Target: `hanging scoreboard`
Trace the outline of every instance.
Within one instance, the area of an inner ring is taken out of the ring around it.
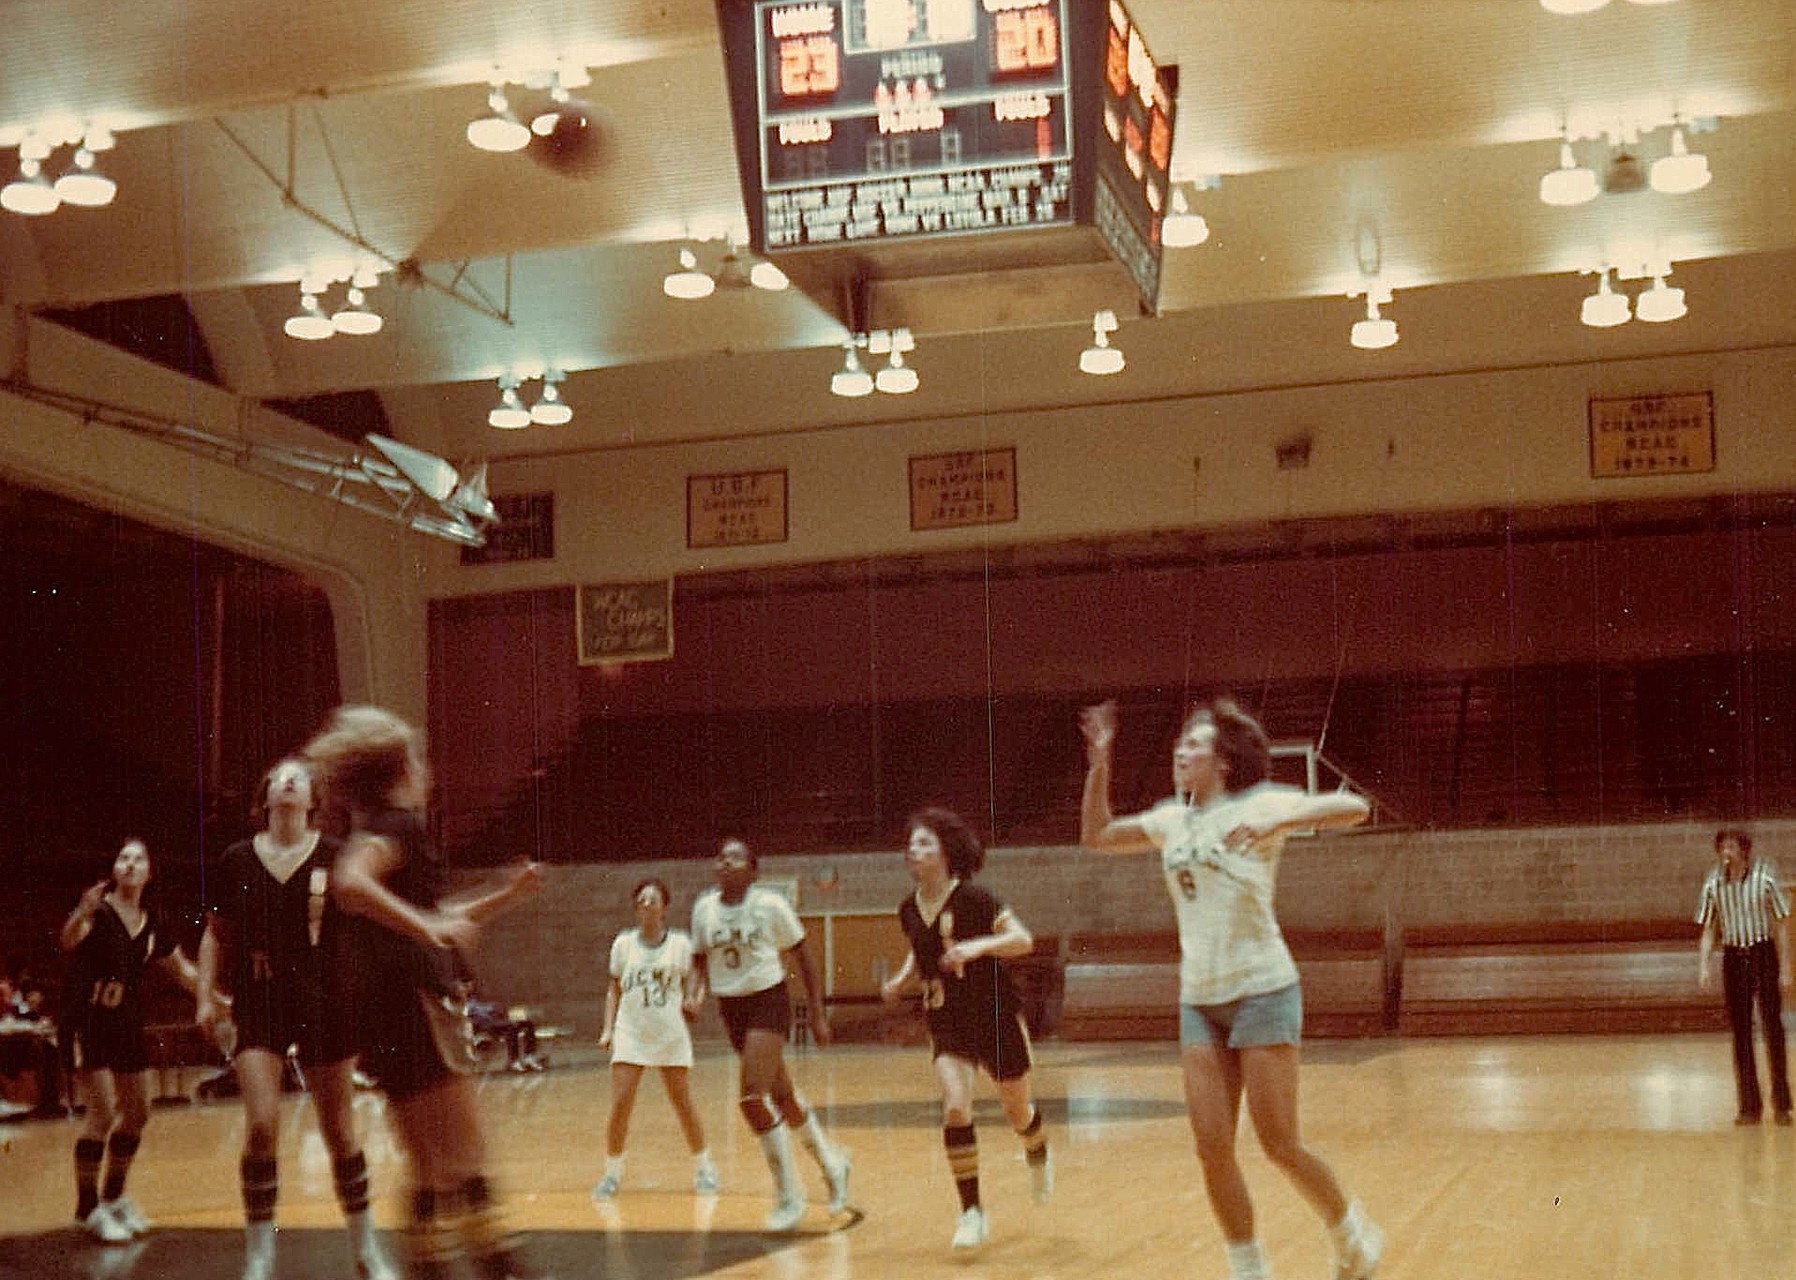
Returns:
[[[1046,228],[1095,227],[1131,273],[1151,308],[1158,291],[1159,227],[1167,197],[1173,116],[1173,95],[1122,5],[1115,0],[718,0],[752,245],[759,252],[860,248],[947,236],[1005,236]]]

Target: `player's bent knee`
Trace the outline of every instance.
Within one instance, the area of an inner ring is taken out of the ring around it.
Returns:
[[[778,1121],[764,1096],[751,1094],[740,1097],[739,1104],[741,1112],[751,1129],[758,1134],[767,1132],[774,1128]]]

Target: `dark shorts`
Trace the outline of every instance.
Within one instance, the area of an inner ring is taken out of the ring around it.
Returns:
[[[473,1033],[462,1003],[451,997],[400,985],[389,991],[359,999],[355,1010],[356,1024],[355,1047],[360,1051],[360,1067],[390,1099],[401,1100],[429,1089],[454,1076],[474,1070]]]
[[[786,986],[783,982],[759,992],[743,996],[719,996],[719,1010],[733,1049],[740,1055],[748,1030],[764,1030],[772,1032],[784,1039],[790,1033],[792,1015],[790,997]]]
[[[65,1028],[66,1038],[63,1048],[67,1066],[73,1071],[109,1070],[116,1074],[136,1074],[148,1069],[147,1045],[142,1025],[136,1022],[122,1023],[101,1017],[89,1016]]]
[[[355,1021],[348,1000],[340,997],[333,1002],[317,990],[307,991],[302,984],[261,984],[238,997],[232,1011],[238,1034],[236,1050],[263,1049],[283,1057],[290,1046],[296,1048],[301,1065],[316,1066],[340,1062],[356,1056]]]
[[[1027,1075],[1032,1065],[1029,1039],[1019,1014],[1001,1015],[995,1018],[946,1018],[933,1013],[928,1018],[934,1056],[948,1055],[971,1062],[985,1070],[996,1081],[1008,1081]]]

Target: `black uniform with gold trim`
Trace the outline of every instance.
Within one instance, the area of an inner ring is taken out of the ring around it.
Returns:
[[[983,1066],[995,1080],[1011,1080],[1026,1074],[1031,1066],[1028,1039],[1021,1022],[1019,1000],[1005,967],[997,957],[983,956],[968,963],[959,978],[940,969],[941,956],[954,942],[992,935],[1005,908],[989,891],[973,883],[958,883],[932,921],[925,919],[913,893],[899,907],[899,922],[909,940],[923,984],[926,1016],[936,1055],[950,1054]]]
[[[154,908],[146,908],[142,928],[133,936],[111,903],[103,901],[92,917],[90,929],[72,953],[63,1012],[64,1048],[69,1065],[80,1071],[108,1069],[116,1073],[137,1073],[147,1068],[142,991],[143,974],[150,963],[172,954],[177,943]]]
[[[237,1049],[258,1048],[284,1055],[289,1046],[296,1046],[302,1064],[317,1065],[345,1061],[355,1053],[346,967],[344,918],[329,901],[330,874],[341,843],[320,834],[312,851],[281,881],[268,870],[251,839],[232,844],[221,854],[208,887],[208,908],[222,929],[238,1035]]]
[[[466,1017],[460,968],[454,951],[426,946],[365,919],[356,920],[350,947],[356,1046],[361,1054],[361,1066],[390,1097],[403,1098],[420,1092],[452,1075],[473,1070],[472,1033]],[[399,855],[400,863],[384,884],[407,903],[427,911],[436,910],[445,882],[444,866],[418,812],[388,808],[371,814],[358,828],[358,834],[384,838]]]

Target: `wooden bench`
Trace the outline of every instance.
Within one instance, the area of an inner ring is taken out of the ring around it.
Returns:
[[[1697,981],[1695,928],[1685,921],[1643,921],[1592,925],[1546,924],[1415,931],[1404,939],[1399,1030],[1405,1035],[1600,1032],[1656,1032],[1719,1029],[1727,1023],[1719,992],[1702,992]]]
[[[1176,1039],[1178,1034],[1179,956],[1176,934],[1073,935],[1067,940],[1063,992],[1057,1024],[1061,1037],[1069,1040]],[[1367,930],[1349,931],[1292,931],[1286,934],[1304,986],[1305,1035],[1321,1037],[1380,1035],[1394,1022],[1381,933]]]

